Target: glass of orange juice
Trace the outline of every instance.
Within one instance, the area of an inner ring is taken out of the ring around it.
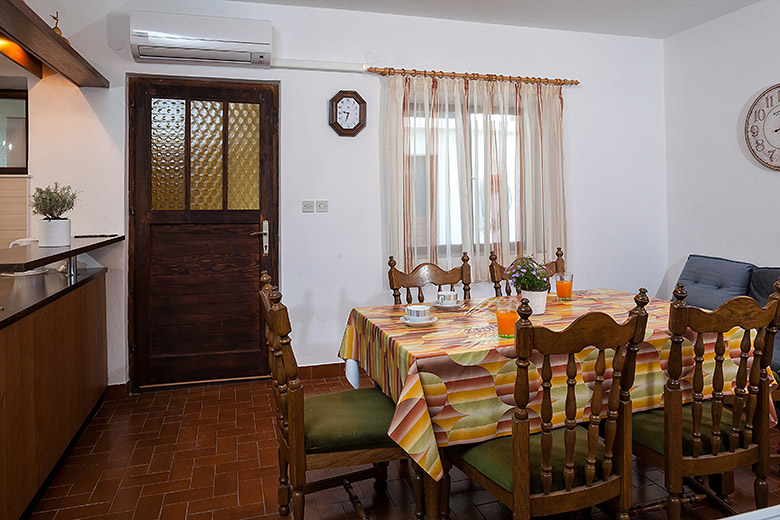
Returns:
[[[554,275],[555,279],[557,298],[561,301],[571,301],[572,297],[573,274],[568,272],[561,272]]]
[[[514,337],[515,333],[515,324],[519,317],[517,311],[520,304],[516,298],[499,298],[496,302],[496,315],[498,327],[498,336],[508,338]]]

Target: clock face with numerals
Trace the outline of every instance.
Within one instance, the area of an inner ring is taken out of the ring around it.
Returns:
[[[351,137],[357,135],[366,125],[366,101],[355,91],[341,90],[329,102],[329,124],[338,135]]]
[[[353,98],[349,97],[344,97],[337,104],[337,123],[343,128],[348,129],[352,129],[356,127],[360,121],[360,116],[361,108],[357,101]]]
[[[780,83],[766,90],[758,96],[748,111],[745,124],[745,136],[748,147],[754,157],[763,165],[771,169],[780,170]]]

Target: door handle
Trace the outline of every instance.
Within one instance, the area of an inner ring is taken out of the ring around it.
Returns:
[[[262,235],[263,239],[262,242],[263,256],[268,256],[269,252],[269,225],[268,220],[262,220],[262,230],[260,231],[250,233],[251,237],[252,236]]]

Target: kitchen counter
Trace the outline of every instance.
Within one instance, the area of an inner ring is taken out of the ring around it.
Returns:
[[[106,268],[83,269],[77,276],[75,283],[71,283],[68,277],[50,268],[46,273],[28,276],[8,276],[0,275],[0,330],[32,313],[36,310],[59,298],[107,272]]]
[[[36,244],[5,249],[0,249],[0,273],[9,273],[25,271],[59,261],[68,259],[124,240],[124,235],[111,236],[72,238],[71,245],[66,247],[40,247]]]
[[[17,273],[66,259],[69,270],[65,274],[53,269],[34,275],[0,275],[0,411],[0,475],[14,475],[8,479],[0,478],[0,519],[21,517],[98,403],[107,386],[106,268],[101,266],[76,270],[76,256],[125,240],[123,236],[74,238],[70,247],[44,248],[33,245],[0,250],[0,273]]]

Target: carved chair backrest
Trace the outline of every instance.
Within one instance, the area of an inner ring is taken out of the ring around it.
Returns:
[[[506,267],[497,262],[498,257],[494,251],[491,251],[489,258],[490,259],[489,270],[491,280],[494,286],[496,296],[502,296],[501,281],[505,282],[505,289],[506,295],[511,295],[513,289],[507,278],[505,273]],[[565,263],[563,258],[564,254],[560,246],[556,252],[556,260],[547,263],[545,266],[550,276],[560,272],[565,272]]]
[[[515,507],[525,508],[516,510],[531,510],[527,484],[530,480],[530,472],[538,468],[529,468],[529,441],[530,419],[528,407],[530,396],[529,366],[532,358],[539,370],[541,394],[541,441],[542,453],[541,478],[543,494],[549,494],[553,480],[551,461],[553,454],[552,422],[553,378],[551,356],[567,356],[566,375],[565,422],[564,446],[555,447],[557,453],[565,452],[563,480],[567,491],[572,489],[575,473],[574,451],[577,433],[586,432],[588,444],[587,456],[584,462],[586,486],[596,488],[599,483],[595,481],[597,444],[603,442],[602,480],[606,481],[612,475],[621,475],[631,479],[631,440],[630,419],[631,409],[630,392],[634,379],[637,345],[644,340],[648,314],[644,308],[649,301],[646,289],[641,289],[634,299],[636,304],[623,324],[616,323],[613,318],[603,312],[592,312],[580,317],[563,331],[555,331],[539,326],[533,326],[530,321],[531,311],[527,299],[523,299],[518,311],[520,318],[517,323],[515,340],[517,372],[515,387],[516,408],[513,423],[515,467]],[[582,399],[582,384],[575,380],[579,370],[577,357],[585,349],[592,349],[596,356],[594,367],[594,381],[586,385],[592,389],[591,399],[585,404]],[[611,356],[612,380],[607,398],[607,411],[602,412],[605,396],[604,377]],[[605,414],[604,441],[599,441],[599,425]],[[586,431],[577,427],[577,417],[590,422]],[[587,407],[578,413],[578,399],[580,405],[587,404],[591,412],[586,415]]]
[[[291,345],[290,337],[291,327],[287,307],[281,303],[282,296],[276,287],[271,285],[271,279],[266,270],[262,271],[260,280],[261,286],[260,294],[261,308],[269,354],[269,358],[277,416],[277,437],[280,443],[284,443],[291,452],[291,459],[304,461],[303,396],[303,387],[298,375],[298,367]]]
[[[729,431],[726,445],[729,454],[758,440],[755,434],[759,429],[768,428],[768,411],[769,401],[767,368],[772,359],[774,339],[780,319],[780,280],[775,285],[775,292],[763,308],[752,298],[745,296],[732,298],[713,311],[688,306],[685,301],[687,294],[683,283],[677,283],[670,309],[669,326],[672,336],[668,365],[668,378],[665,389],[665,406],[671,410],[666,426],[666,435],[682,435],[682,405],[680,381],[682,371],[683,343],[686,336],[693,338],[694,371],[693,375],[692,432],[691,448],[693,457],[710,454],[702,453],[702,428],[710,428],[711,455],[718,455],[723,442],[721,431],[723,425]],[[705,347],[705,335],[716,335],[714,348],[715,354],[715,367],[706,369],[711,373],[712,398],[710,403],[712,420],[710,425],[702,424],[705,371],[704,365]],[[726,355],[731,350],[724,339],[724,334],[738,327],[730,343],[739,342],[739,356],[736,373],[726,382],[723,364]],[[733,394],[731,424],[722,425],[724,395]]]
[[[413,301],[411,288],[417,288],[417,299],[421,304],[424,300],[423,286],[430,284],[437,285],[440,291],[444,285],[449,285],[449,290],[454,290],[455,284],[462,283],[465,300],[470,298],[471,273],[468,254],[464,252],[461,258],[462,265],[447,271],[432,263],[424,263],[417,266],[409,273],[399,271],[396,267],[397,263],[393,256],[389,257],[388,264],[390,268],[388,273],[389,283],[393,293],[395,306],[401,304],[400,288],[406,287],[406,303],[410,305]]]

